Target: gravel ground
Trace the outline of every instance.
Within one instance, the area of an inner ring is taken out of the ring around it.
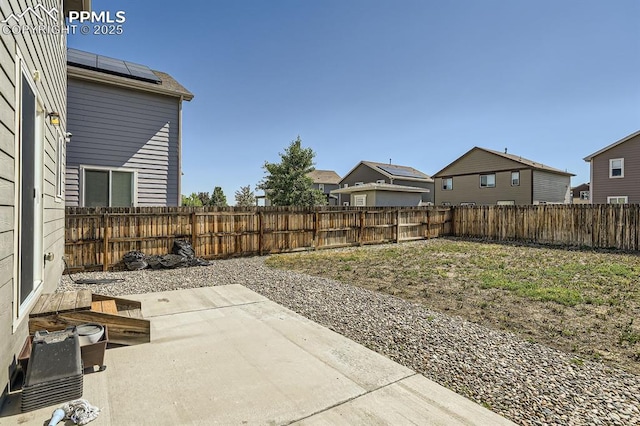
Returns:
[[[120,295],[229,284],[240,284],[394,360],[522,425],[566,424],[571,425],[593,424],[640,425],[640,377],[543,346],[525,341],[510,333],[494,330],[429,310],[422,306],[398,298],[327,279],[266,267],[262,257],[213,261],[211,266],[172,270],[74,274],[72,278],[125,278],[124,282],[102,285],[76,285],[65,275],[58,292],[87,287],[99,294]]]

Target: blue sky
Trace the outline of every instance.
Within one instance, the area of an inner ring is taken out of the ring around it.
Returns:
[[[183,106],[183,195],[222,186],[231,203],[236,190],[249,183],[252,187],[264,177],[263,163],[280,161],[278,154],[299,135],[316,153],[316,169],[332,169],[343,176],[362,159],[412,166],[432,175],[474,146],[503,150],[576,174],[573,185],[589,181],[589,168],[582,158],[640,128],[640,0],[548,0],[526,1],[500,0],[244,0],[173,2],[92,0],[94,11],[126,11],[123,35],[70,35],[68,46],[143,64],[170,74],[196,95]]]

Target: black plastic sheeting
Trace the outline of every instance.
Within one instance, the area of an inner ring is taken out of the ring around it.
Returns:
[[[209,265],[209,262],[195,256],[195,252],[189,242],[185,241],[177,240],[173,243],[172,253],[160,256],[158,255],[146,255],[142,252],[138,251],[132,251],[125,254],[122,259],[128,270],[140,270],[148,268],[155,269],[173,269],[181,267],[204,266]]]

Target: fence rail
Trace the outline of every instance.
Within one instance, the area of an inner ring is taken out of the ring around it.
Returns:
[[[190,241],[198,257],[209,259],[225,257],[274,253],[413,240],[438,237],[451,234],[451,209],[434,207],[404,208],[383,208],[325,207],[321,209],[281,208],[276,207],[243,209],[229,208],[194,208],[190,207],[162,208],[87,208],[67,207],[66,212],[66,258],[70,270],[108,270],[114,268],[128,251],[137,250],[149,255],[161,255],[170,252],[174,241],[178,239]]]
[[[170,252],[175,239],[190,241],[198,256],[207,259],[373,244],[450,236],[484,238],[492,240],[514,240],[547,244],[640,251],[640,205],[543,205],[536,206],[405,207],[401,208],[383,208],[327,207],[312,209],[273,207],[248,209],[175,207],[169,208],[118,208],[100,209],[68,207],[66,211],[66,259],[71,270],[108,270],[116,267],[126,252],[138,250],[150,255],[161,255]]]
[[[459,237],[477,237],[495,240],[516,240],[555,245],[582,246],[597,248],[610,248],[631,251],[640,251],[640,205],[609,205],[551,205],[529,206],[489,206],[455,207],[453,211],[453,235]]]

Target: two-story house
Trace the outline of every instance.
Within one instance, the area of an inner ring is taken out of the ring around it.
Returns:
[[[63,270],[63,256],[65,252],[64,165],[68,135],[65,92],[66,80],[66,33],[60,30],[69,11],[89,11],[90,1],[25,0],[0,3],[1,20],[0,27],[0,268],[0,407],[4,402],[12,377],[17,370],[16,359],[29,334],[29,313],[42,293],[54,292],[59,283]],[[32,33],[28,28],[38,28],[41,33]]]
[[[435,204],[444,205],[517,205],[570,203],[570,180],[573,174],[509,153],[475,147],[435,174]]]
[[[68,129],[73,135],[67,148],[66,167],[66,206],[97,207],[164,206],[180,206],[181,200],[182,101],[191,101],[193,95],[169,75],[143,65],[68,48],[67,57],[67,77]]]
[[[361,205],[367,205],[390,206],[428,204],[433,203],[433,195],[434,181],[430,176],[412,167],[392,164],[366,161],[361,161],[343,177],[340,183],[340,189],[332,191],[339,197],[339,205],[352,205],[356,202]]]
[[[332,190],[338,189],[341,178],[334,170],[317,170],[317,169],[307,174],[313,181],[313,188],[319,190],[327,197],[327,205],[337,205],[338,196],[330,194]]]
[[[640,130],[619,140],[584,158],[584,160],[590,163],[590,200],[593,204],[616,203],[622,204],[633,203],[640,203]]]

